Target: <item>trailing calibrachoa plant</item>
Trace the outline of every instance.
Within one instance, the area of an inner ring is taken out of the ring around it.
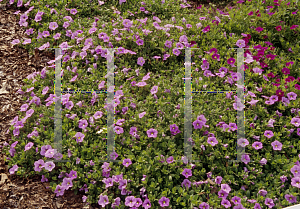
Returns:
[[[202,6],[191,12],[187,1],[153,1],[147,0],[133,4],[129,1],[88,1],[84,0],[62,1],[0,1],[13,7],[22,8],[27,12],[16,11],[20,26],[25,27],[29,38],[24,40],[13,40],[11,44],[27,49],[32,53],[34,49],[43,50],[60,47],[64,53],[56,58],[62,60],[62,90],[94,91],[90,94],[62,93],[62,149],[60,153],[54,146],[54,106],[58,99],[54,95],[55,60],[48,62],[49,66],[25,79],[26,84],[16,93],[23,94],[25,103],[21,107],[19,116],[15,117],[8,132],[12,139],[2,148],[6,153],[10,173],[26,177],[39,174],[43,183],[49,181],[56,196],[62,196],[67,189],[83,193],[82,201],[108,208],[211,208],[283,208],[298,202],[300,183],[299,143],[300,129],[299,105],[300,101],[299,40],[299,4],[294,1],[237,1],[238,8],[216,14]],[[226,93],[192,93],[192,136],[189,140],[193,146],[192,163],[186,160],[184,151],[185,83],[185,48],[191,48],[192,91],[222,90]],[[114,91],[115,124],[115,150],[110,157],[121,162],[106,162],[107,123],[106,119],[108,106],[105,91]],[[237,69],[237,47],[244,49],[244,102],[233,92],[238,88],[243,88],[237,83],[243,76]],[[108,48],[114,48],[114,88],[107,85],[107,72]],[[245,138],[237,139],[238,126],[236,112],[245,111]],[[246,149],[240,163],[229,162],[236,159],[236,143]]]

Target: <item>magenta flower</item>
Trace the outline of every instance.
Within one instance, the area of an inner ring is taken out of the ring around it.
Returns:
[[[185,168],[182,173],[183,176],[184,174],[185,178],[191,177],[189,176],[192,176],[192,172],[191,169],[189,169]]]
[[[277,140],[271,143],[272,147],[273,145],[273,150],[281,150],[282,148],[282,143]]]
[[[98,199],[98,204],[103,207],[104,207],[109,204],[109,200],[107,195],[104,195],[104,197],[101,193],[99,200]]]
[[[212,144],[210,145],[215,146],[217,143],[218,145],[218,142],[215,137],[208,137],[207,143]]]
[[[157,137],[158,131],[152,128],[148,130],[147,131],[148,137],[155,138]]]
[[[163,196],[159,201],[158,201],[161,207],[169,206],[169,204],[170,200],[168,198]]]
[[[300,25],[293,25],[289,28],[292,30],[298,27]]]
[[[205,27],[202,31],[204,33],[211,31],[210,30],[210,26],[209,25]]]
[[[269,130],[267,130],[264,132],[264,136],[268,138],[270,138],[274,136],[273,132]]]
[[[235,67],[234,64],[236,60],[233,58],[229,58],[227,61],[227,63],[233,67]]]
[[[257,27],[255,30],[258,32],[260,32],[264,30],[262,27]]]
[[[127,167],[132,164],[132,161],[128,158],[129,159],[124,159],[122,164],[126,167]]]
[[[282,30],[282,26],[280,25],[276,26],[275,28],[277,31],[281,31]]]

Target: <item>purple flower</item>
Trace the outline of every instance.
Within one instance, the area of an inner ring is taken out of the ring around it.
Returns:
[[[300,119],[298,118],[292,118],[291,123],[292,124],[296,126],[297,127],[299,127],[300,125]]]
[[[9,174],[13,174],[18,170],[18,166],[16,165],[15,165],[11,168],[10,168],[9,172],[11,173]]]
[[[173,156],[169,156],[171,157],[167,158],[166,162],[170,164],[170,163],[174,162],[174,160]]]
[[[70,178],[64,178],[62,183],[62,187],[63,185],[66,189],[67,190],[73,186],[72,179]]]
[[[271,208],[275,205],[272,199],[268,198],[266,198],[265,201],[265,205],[266,205],[270,208]]]
[[[241,198],[236,196],[235,196],[230,200],[236,205],[241,204]]]
[[[47,182],[49,180],[46,178],[44,177],[46,176],[42,175],[41,183],[42,182]]]
[[[101,181],[104,183],[105,183],[107,189],[108,188],[113,186],[113,179],[111,178],[105,178]]]
[[[115,132],[118,134],[120,134],[124,132],[122,127],[116,126],[115,127]]]
[[[217,197],[221,198],[226,199],[228,195],[228,193],[221,189],[218,193],[219,196]]]
[[[45,157],[49,158],[53,158],[53,157],[57,152],[57,150],[53,149],[48,149],[45,153]]]
[[[98,204],[103,207],[104,207],[109,204],[109,200],[107,195],[104,195],[104,197],[101,193],[99,200],[98,199]]]
[[[191,183],[188,179],[184,179],[181,185],[182,187],[186,187],[190,188],[191,187]]]
[[[77,10],[75,9],[71,9],[70,12],[73,16],[74,15],[77,13]]]
[[[129,159],[124,159],[122,164],[126,167],[127,167],[132,164],[132,161],[128,158]]]
[[[248,140],[244,138],[242,138],[238,139],[238,143],[237,141],[238,145],[239,145],[243,147],[246,147],[249,143],[249,141]]]
[[[136,198],[133,196],[127,196],[125,199],[125,205],[130,207],[134,207],[134,206],[136,203]]]
[[[268,162],[267,161],[265,158],[261,158],[263,159],[259,162],[263,165],[264,165]]]
[[[158,86],[153,86],[150,92],[151,92],[152,95],[157,93],[158,89]]]
[[[264,136],[268,138],[270,138],[274,136],[273,132],[269,130],[267,130],[264,132]]]
[[[263,190],[259,190],[258,194],[259,192],[260,195],[265,197],[266,196],[268,192],[267,191],[262,189]]]
[[[77,143],[82,142],[83,142],[84,137],[86,136],[80,132],[77,132],[75,135]]]
[[[176,48],[175,48],[172,50],[174,55],[178,56],[182,53]]]
[[[217,176],[215,180],[216,184],[221,184],[222,181],[222,177],[221,176]]]
[[[250,161],[250,156],[246,154],[244,154],[243,156],[242,154],[242,159],[241,160],[246,164],[248,164]]]
[[[138,208],[141,204],[142,206],[142,200],[139,198],[134,199],[136,200],[135,207],[137,207]]]
[[[148,130],[147,131],[148,137],[156,138],[158,133],[158,131],[152,128]]]
[[[298,176],[300,176],[300,166],[298,165],[294,165],[291,169],[291,171],[295,177]]]
[[[300,188],[300,177],[298,176],[297,176],[291,179],[291,185],[295,187]]]
[[[23,151],[26,151],[30,149],[31,149],[34,144],[33,142],[29,142],[25,147],[25,150]]]
[[[79,120],[79,126],[77,127],[84,129],[88,126],[87,120],[83,119]]]
[[[49,171],[50,171],[50,172],[54,169],[55,165],[52,161],[49,161],[45,163],[44,168]]]
[[[44,145],[41,147],[41,152],[39,153],[43,156],[45,156],[46,151],[50,149],[52,149],[51,145]]]
[[[170,200],[168,198],[163,196],[159,201],[158,201],[161,207],[169,206],[169,204]]]
[[[197,119],[197,120],[193,122],[194,129],[201,129],[203,124],[200,120]]]
[[[68,174],[68,177],[72,180],[76,178],[77,178],[77,172],[73,170]]]
[[[285,197],[286,200],[290,202],[288,203],[296,203],[297,201],[297,197],[296,197],[292,195],[286,194]]]
[[[183,176],[184,174],[185,178],[191,177],[189,176],[192,176],[192,172],[191,169],[189,169],[185,168],[182,173]]]
[[[58,24],[55,22],[50,22],[49,25],[49,29],[52,30],[56,30],[54,29],[58,28]]]
[[[221,184],[221,189],[226,192],[229,193],[231,190],[230,186],[227,184]]]
[[[130,19],[126,19],[124,20],[123,21],[123,26],[126,28],[130,28],[132,25],[132,21],[128,20]]]
[[[56,193],[56,197],[61,196],[63,196],[65,189],[65,187],[60,185],[57,185],[56,188],[57,189],[53,192]]]
[[[137,63],[138,65],[143,66],[145,62],[145,61],[143,57],[139,57]]]
[[[151,207],[151,203],[149,199],[147,199],[149,198],[145,199],[143,205],[142,206],[146,209],[152,208]]]
[[[215,137],[208,137],[207,143],[212,144],[210,145],[215,146],[217,143],[218,145],[218,142]]]
[[[263,145],[261,142],[254,142],[252,145],[252,147],[256,149],[256,150],[261,149],[262,149]]]
[[[139,46],[144,44],[144,41],[142,39],[138,39],[136,42]]]
[[[282,143],[277,140],[271,143],[272,147],[273,145],[273,150],[281,150],[282,148]]]
[[[45,162],[44,164],[44,160],[40,159],[34,163],[35,166],[34,170],[40,172],[43,167],[44,169]]]
[[[209,209],[210,207],[208,203],[204,202],[202,202],[199,206],[200,209]]]
[[[221,206],[222,205],[226,208],[232,207],[231,206],[231,204],[227,199],[223,198],[221,202]]]
[[[241,39],[239,39],[236,44],[239,48],[241,48],[245,47],[245,41]]]

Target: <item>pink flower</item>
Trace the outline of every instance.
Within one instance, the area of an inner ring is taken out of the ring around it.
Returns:
[[[264,30],[262,27],[257,27],[256,30],[258,32],[260,32]]]
[[[277,31],[281,31],[282,30],[282,26],[278,25],[280,26],[276,26],[275,28]]]

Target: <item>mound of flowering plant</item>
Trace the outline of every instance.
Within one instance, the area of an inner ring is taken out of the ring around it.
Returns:
[[[64,52],[58,59],[62,59],[61,90],[94,91],[90,93],[62,93],[61,100],[62,110],[61,151],[54,142],[54,113],[55,103],[59,101],[54,91],[55,60],[48,62],[49,66],[40,72],[29,75],[25,81],[27,85],[17,92],[24,95],[25,104],[20,108],[20,115],[15,118],[10,129],[11,139],[4,148],[11,173],[27,177],[36,174],[41,174],[41,181],[49,181],[56,196],[62,196],[66,190],[84,191],[82,201],[110,208],[153,208],[164,207],[184,208],[191,207],[212,208],[281,208],[296,203],[300,185],[299,171],[300,167],[298,152],[299,148],[300,124],[299,110],[300,76],[298,58],[299,50],[299,28],[296,21],[299,15],[294,8],[299,6],[293,1],[289,3],[273,1],[239,1],[240,8],[213,17],[204,7],[193,14],[175,14],[170,18],[164,18],[162,14],[146,14],[145,6],[151,5],[161,11],[174,8],[184,12],[188,11],[187,2],[178,1],[156,4],[147,1],[140,3],[144,6],[137,15],[131,11],[119,12],[117,7],[131,8],[129,2],[122,2],[114,7],[113,19],[104,23],[105,19],[98,18],[95,10],[99,7],[108,12],[111,5],[99,0],[97,7],[94,3],[74,1],[66,6],[60,3],[45,5],[41,2],[27,3],[28,10],[20,16],[20,25],[26,27],[28,35],[32,35],[30,40],[13,40],[12,44],[31,49],[45,50],[49,48],[60,47]],[[188,139],[192,147],[192,159],[198,162],[186,162],[185,153],[185,83],[190,81],[185,76],[185,67],[189,64],[185,59],[186,48],[191,48],[192,96],[192,137]],[[107,156],[107,110],[114,107],[114,151],[111,156]],[[111,59],[107,48],[114,48],[114,86],[108,86],[107,62]],[[238,123],[236,112],[244,110],[245,138],[237,139]],[[244,48],[244,76],[237,69],[237,48]],[[236,159],[236,144],[246,148],[240,163],[229,162]],[[296,18],[287,20],[284,32],[279,31],[280,17],[288,14]],[[244,88],[245,93],[243,102],[234,91],[238,88]],[[113,104],[108,104],[106,92],[114,92]],[[271,33],[290,41],[273,43],[274,38]],[[24,2],[8,2],[20,8]],[[225,92],[218,93],[203,92],[216,90]],[[244,78],[244,87],[237,83]],[[61,18],[53,16],[53,12],[60,14]],[[119,162],[110,162],[108,157]]]

